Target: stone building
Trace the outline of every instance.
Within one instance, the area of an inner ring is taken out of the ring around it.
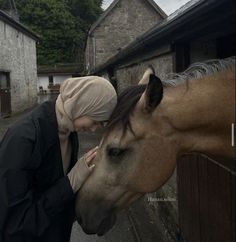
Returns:
[[[118,53],[111,57],[91,74],[101,75],[115,82],[119,93],[128,86],[137,84],[147,66],[151,64],[154,68],[157,75],[162,79],[166,79],[167,74],[184,70],[191,64],[195,62],[218,58],[224,58],[236,55],[235,36],[235,4],[233,0],[220,1],[216,0],[192,0],[148,31],[136,39]],[[157,192],[148,196],[157,200],[167,198],[166,202],[156,202],[151,204],[144,201],[148,213],[157,215],[152,220],[158,219],[164,227],[163,241],[231,241],[235,241],[235,183],[236,171],[235,160],[211,160],[201,156],[191,156],[178,160],[177,169],[168,183]]]
[[[87,72],[90,72],[98,67],[111,57],[118,53],[138,36],[142,34],[152,27],[163,20],[167,16],[156,4],[153,0],[114,0],[110,6],[96,22],[92,26],[89,32],[87,42],[85,58]]]
[[[37,103],[37,77],[36,54],[36,42],[38,37],[24,26],[5,12],[0,9],[0,116],[9,116],[11,112],[14,113],[19,112],[32,106]]]

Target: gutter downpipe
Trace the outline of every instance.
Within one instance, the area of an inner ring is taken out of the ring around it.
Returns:
[[[96,66],[96,40],[94,36],[92,36],[92,42],[93,56],[93,72],[95,70]]]

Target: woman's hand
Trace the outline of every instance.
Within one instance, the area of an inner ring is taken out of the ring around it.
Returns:
[[[97,151],[99,147],[97,145],[96,147],[87,152],[83,157],[83,158],[88,166],[90,168],[94,168],[95,166],[95,164],[91,164],[91,162],[95,157],[97,153]]]
[[[70,183],[75,194],[78,191],[84,182],[86,180],[93,170],[95,166],[95,164],[91,164],[92,161],[95,157],[97,153],[98,147],[95,147],[84,155],[83,157],[78,160],[67,176],[68,176]]]

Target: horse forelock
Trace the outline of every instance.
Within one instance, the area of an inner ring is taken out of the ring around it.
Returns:
[[[118,96],[117,104],[108,122],[107,128],[106,131],[106,135],[108,135],[112,129],[116,126],[120,125],[122,129],[124,135],[128,128],[134,134],[131,123],[130,122],[130,118],[133,113],[135,107],[144,92],[146,88],[146,85],[134,85],[136,86],[131,86],[126,89],[122,92]]]

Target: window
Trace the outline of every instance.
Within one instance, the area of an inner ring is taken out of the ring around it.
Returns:
[[[49,85],[53,85],[53,76],[49,76]]]

